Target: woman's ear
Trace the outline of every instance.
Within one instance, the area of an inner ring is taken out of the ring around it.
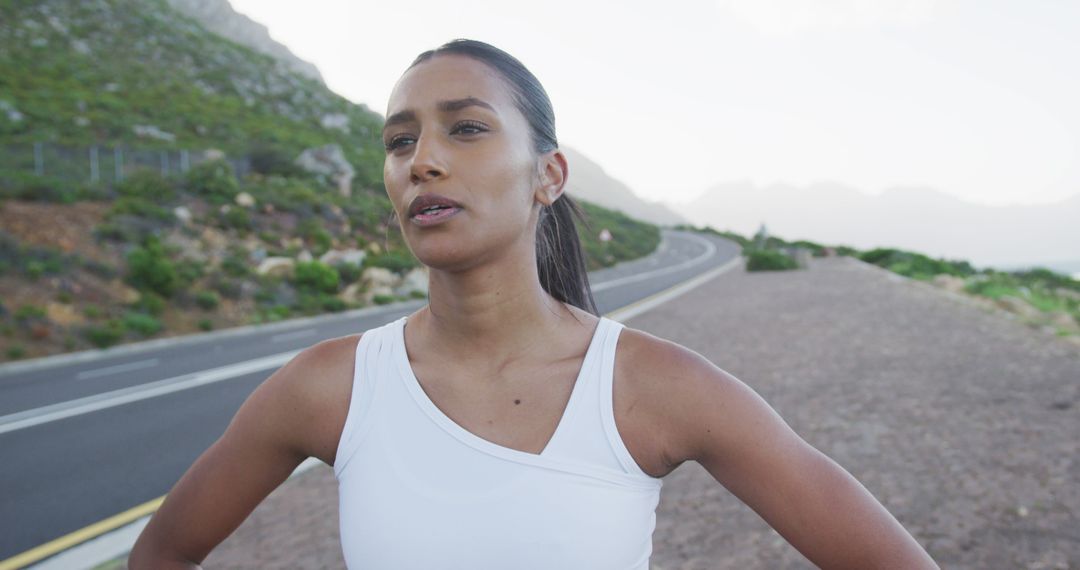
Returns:
[[[546,153],[540,157],[540,183],[535,192],[535,200],[546,206],[550,206],[563,194],[565,185],[568,178],[568,164],[564,155],[560,150],[556,149]]]

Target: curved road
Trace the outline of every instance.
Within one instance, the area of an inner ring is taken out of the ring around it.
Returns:
[[[237,409],[254,388],[299,351],[319,341],[373,328],[417,310],[424,300],[389,306],[223,331],[0,366],[0,449],[4,467],[0,471],[0,568],[6,559],[164,495],[198,456],[219,437]],[[740,253],[738,245],[722,238],[665,230],[661,246],[650,256],[589,274],[598,305],[604,315],[641,301],[733,261]]]

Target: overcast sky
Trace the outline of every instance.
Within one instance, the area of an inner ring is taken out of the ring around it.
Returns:
[[[685,202],[720,182],[748,180],[758,183],[836,181],[875,194],[894,186],[928,186],[971,201],[989,204],[1045,203],[1080,193],[1080,2],[1072,0],[751,0],[612,2],[549,0],[521,4],[499,0],[357,2],[349,0],[230,0],[235,9],[268,26],[273,37],[318,66],[331,89],[384,115],[391,87],[416,54],[459,36],[487,41],[515,55],[538,76],[554,101],[560,142],[579,149],[645,198]]]

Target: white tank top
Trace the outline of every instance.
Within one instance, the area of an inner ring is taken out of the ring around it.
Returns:
[[[333,466],[338,480],[341,542],[347,566],[355,570],[510,569],[647,570],[662,480],[644,473],[631,456],[618,433],[614,422],[612,391],[615,350],[622,324],[601,317],[564,413],[549,443],[539,455],[504,447],[469,432],[440,411],[427,396],[414,375],[404,347],[405,318],[364,333],[357,347],[351,401]]]

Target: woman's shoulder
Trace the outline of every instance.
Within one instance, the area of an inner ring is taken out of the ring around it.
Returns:
[[[337,445],[348,411],[352,388],[356,348],[364,333],[358,333],[321,341],[302,350],[276,374],[281,376],[278,391],[281,397],[292,402],[296,414],[304,419],[298,424],[305,427],[308,454],[332,465]]]
[[[646,463],[655,467],[646,471],[655,476],[665,475],[686,460],[697,458],[700,431],[702,427],[701,403],[707,401],[716,402],[738,380],[698,353],[682,345],[626,326],[621,333],[615,359],[616,384],[614,399],[616,420],[628,446],[644,469]],[[633,453],[636,445],[640,454]]]

